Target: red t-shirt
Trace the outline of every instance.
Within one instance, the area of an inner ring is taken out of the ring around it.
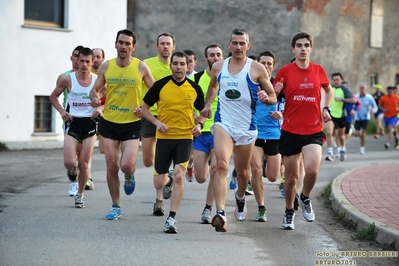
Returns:
[[[385,110],[386,108],[386,112],[384,112],[384,117],[390,118],[391,117],[397,116],[398,113],[399,99],[397,95],[389,95],[387,94],[380,97],[378,104],[379,103]]]
[[[305,135],[309,135],[323,131],[323,121],[321,115],[321,88],[327,87],[330,84],[324,68],[320,65],[310,62],[308,69],[302,69],[297,66],[296,63],[287,64],[279,70],[274,80],[274,85],[283,78],[284,80],[284,86],[283,91],[285,95],[285,103],[284,120],[282,128],[283,130],[294,134]]]

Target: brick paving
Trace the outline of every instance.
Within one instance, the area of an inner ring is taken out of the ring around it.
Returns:
[[[399,230],[399,164],[389,164],[385,165],[376,165],[355,170],[345,177],[342,182],[342,192],[343,194],[353,206],[361,212],[374,219],[379,221],[384,224],[390,226],[395,229]]]

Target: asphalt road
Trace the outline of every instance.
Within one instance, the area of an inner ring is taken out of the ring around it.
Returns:
[[[176,217],[179,233],[175,235],[165,234],[162,230],[166,217],[152,217],[152,208],[155,197],[155,192],[152,182],[152,169],[143,167],[140,154],[138,158],[136,176],[136,189],[132,196],[126,196],[121,190],[122,218],[118,221],[108,221],[103,218],[110,209],[111,202],[105,177],[105,159],[96,149],[93,157],[92,174],[96,189],[85,193],[86,209],[74,209],[74,198],[67,195],[69,184],[62,161],[62,149],[0,152],[0,265],[192,265],[314,265],[318,252],[345,250],[345,246],[332,238],[323,228],[323,224],[317,221],[317,208],[315,222],[309,223],[302,220],[298,211],[295,222],[296,230],[286,231],[281,229],[284,209],[284,202],[276,185],[264,179],[268,222],[264,223],[254,222],[257,206],[253,196],[246,197],[249,210],[248,219],[240,223],[234,219],[234,191],[228,190],[226,210],[228,222],[228,233],[218,233],[209,225],[200,225],[200,216],[205,203],[206,185],[186,182],[184,199]],[[346,170],[373,164],[398,162],[399,150],[384,150],[384,140],[368,139],[365,155],[360,155],[358,151],[359,139],[351,138],[347,144],[347,159],[343,162],[327,162],[323,160],[317,184],[313,194],[318,195],[330,181]],[[169,210],[169,200],[164,203],[165,210]],[[124,177],[120,172],[120,180]]]

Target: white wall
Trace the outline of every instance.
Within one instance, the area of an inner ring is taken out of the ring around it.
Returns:
[[[81,45],[92,48],[99,47],[104,49],[106,60],[116,56],[114,45],[117,31],[126,28],[127,20],[127,0],[67,0],[68,6],[68,28],[71,32],[39,29],[24,28],[24,0],[1,0],[0,5],[0,120],[0,142],[17,142],[51,140],[63,140],[62,127],[62,121],[59,115],[55,110],[55,132],[51,134],[34,135],[34,95],[49,96],[55,86],[55,82],[58,75],[71,68],[70,56],[73,50],[77,45]]]

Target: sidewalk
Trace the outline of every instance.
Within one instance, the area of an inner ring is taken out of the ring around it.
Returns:
[[[369,227],[374,221],[377,232],[376,241],[385,244],[395,244],[395,249],[399,251],[399,212],[398,208],[399,198],[399,164],[387,164],[385,165],[375,165],[367,167],[354,169],[343,173],[336,178],[333,182],[331,196],[333,209],[336,211],[344,211],[346,219],[352,220],[357,223],[357,230]]]

